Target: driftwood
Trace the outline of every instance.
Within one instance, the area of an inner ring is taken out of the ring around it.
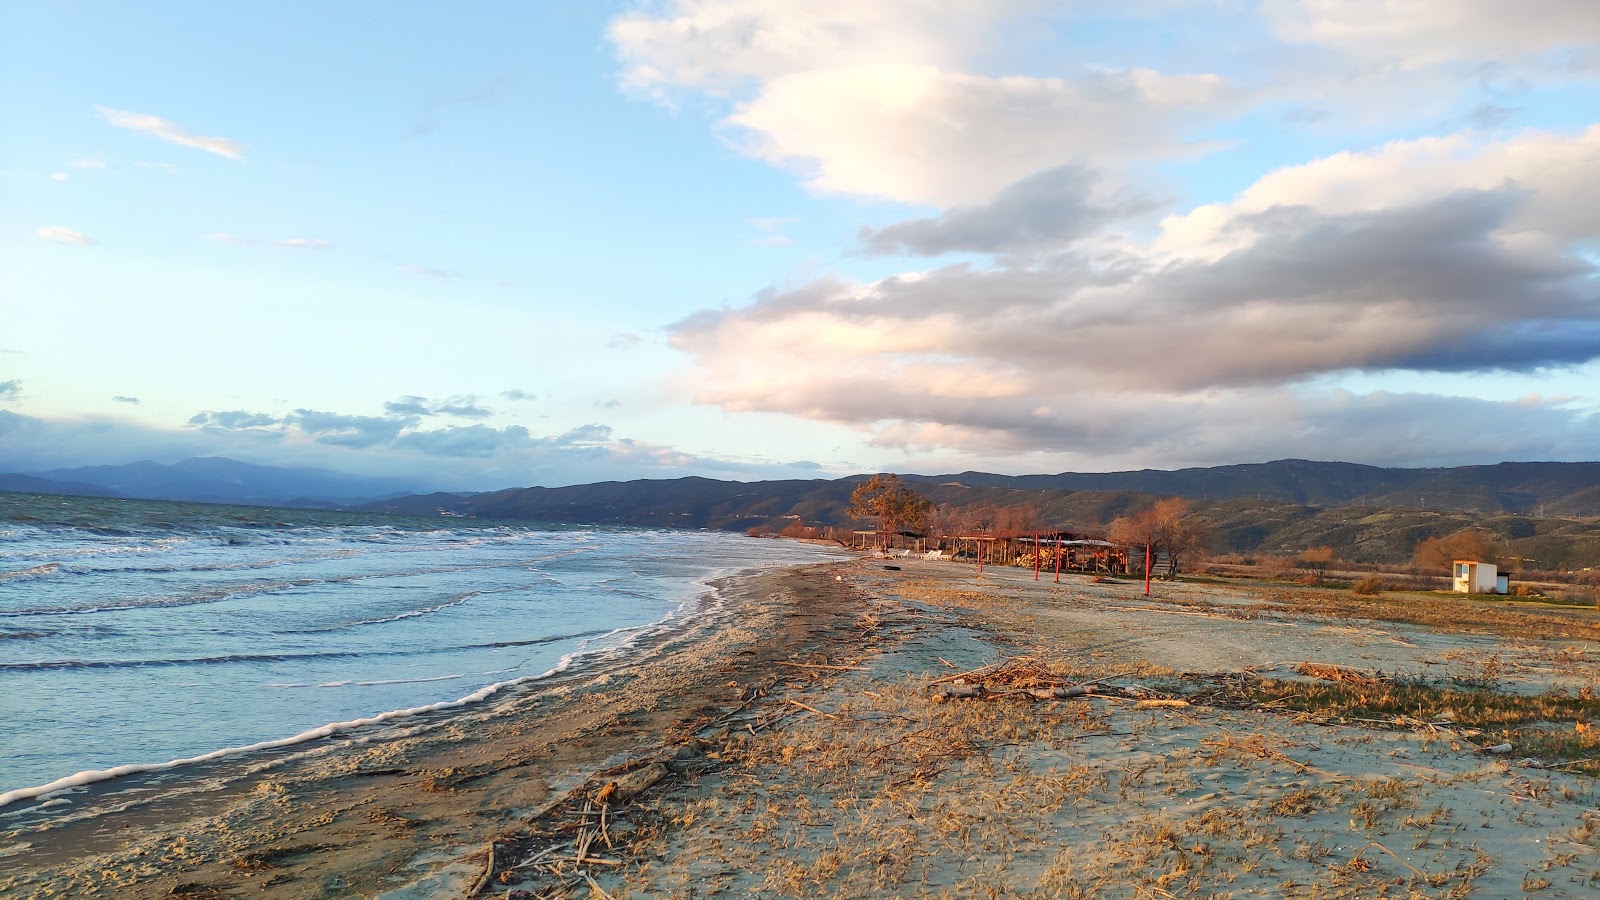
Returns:
[[[1095,695],[1094,685],[1067,685],[1001,690],[991,690],[980,684],[945,684],[936,689],[931,696],[933,703],[941,703],[956,699],[995,699],[1017,696],[1040,700],[1065,699]]]
[[[669,769],[662,763],[656,762],[627,773],[616,780],[609,782],[601,788],[595,799],[603,804],[614,802],[626,802],[656,784],[669,774]]]
[[[470,898],[478,896],[492,881],[496,872],[496,868],[498,852],[498,845],[496,841],[491,841],[488,846],[485,870],[481,873],[468,890],[466,896]]]

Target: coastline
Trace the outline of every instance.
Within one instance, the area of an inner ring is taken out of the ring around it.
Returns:
[[[1415,622],[1405,608],[1273,585],[1158,583],[1148,599],[1137,583],[1078,576],[1034,581],[1029,571],[913,559],[895,568],[864,558],[742,575],[722,584],[724,615],[649,658],[475,711],[440,717],[409,737],[339,745],[260,772],[180,813],[146,807],[93,827],[42,833],[34,850],[2,858],[16,873],[0,880],[0,894],[35,897],[382,897],[394,900],[465,896],[686,897],[715,894],[787,897],[1056,897],[1267,896],[1302,897],[1591,896],[1600,883],[1600,780],[1493,745],[1515,735],[1473,727],[1447,687],[1494,668],[1496,696],[1576,696],[1572,687],[1600,685],[1599,614],[1517,615],[1460,602],[1461,621],[1448,626]],[[1376,695],[1409,684],[1383,672],[1437,672],[1421,698],[1436,705],[1383,719],[1295,709],[1262,696],[1294,685]],[[960,680],[990,685],[990,696],[949,691]],[[66,846],[97,846],[93,858],[61,852]]]
[[[370,733],[374,727],[393,723],[403,727],[407,721],[458,711],[493,700],[500,694],[551,683],[576,667],[598,669],[619,660],[624,663],[638,648],[671,643],[678,632],[698,627],[692,620],[705,616],[715,617],[721,600],[719,586],[739,573],[711,577],[700,585],[702,591],[665,614],[661,619],[594,635],[591,642],[602,646],[590,647],[587,639],[580,647],[560,657],[547,671],[484,684],[466,695],[410,707],[384,710],[350,719],[325,723],[288,736],[263,739],[254,743],[202,751],[191,756],[164,761],[117,764],[103,769],[82,770],[41,784],[0,791],[0,819],[27,817],[26,801],[108,781],[177,770],[190,771],[204,764],[266,754],[276,750],[292,752],[304,745],[335,740],[348,733],[361,732],[357,740],[368,741],[384,737]],[[606,643],[621,636],[620,642]]]
[[[339,852],[318,851],[305,867],[332,870],[353,892],[366,893],[395,887],[394,873],[446,840],[474,843],[477,833],[524,817],[607,763],[647,751],[666,734],[678,734],[718,708],[716,698],[729,696],[728,679],[756,678],[772,661],[815,640],[819,629],[854,610],[855,599],[827,574],[834,562],[749,572],[718,579],[695,612],[653,624],[625,644],[651,644],[649,653],[622,652],[563,673],[508,687],[503,698],[408,717],[389,734],[363,730],[274,753],[247,753],[155,774],[131,791],[120,780],[102,782],[69,799],[73,806],[99,806],[102,812],[24,832],[0,817],[0,858],[7,862],[0,895],[166,896],[180,873],[236,873],[228,864],[241,853],[287,839],[312,840],[323,848],[337,832]],[[400,830],[371,826],[363,813],[383,809],[416,824]],[[283,878],[277,897],[306,896],[306,884]],[[96,847],[93,857],[72,848]]]

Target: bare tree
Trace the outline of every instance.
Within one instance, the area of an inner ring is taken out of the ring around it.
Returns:
[[[1441,572],[1448,570],[1455,560],[1468,560],[1488,562],[1498,562],[1498,555],[1493,547],[1491,535],[1481,529],[1467,528],[1442,537],[1431,537],[1420,542],[1414,551],[1413,562],[1420,569]]]
[[[872,475],[869,480],[858,485],[852,493],[849,514],[855,519],[876,520],[880,538],[889,538],[903,530],[919,530],[933,507],[931,502],[912,489],[903,485],[896,474]]]
[[[1180,570],[1183,559],[1203,549],[1209,539],[1210,533],[1208,524],[1188,513],[1187,502],[1180,498],[1167,498],[1144,510],[1112,520],[1108,528],[1108,537],[1112,542],[1131,547],[1147,547],[1151,553],[1165,552],[1171,561],[1174,576]]]

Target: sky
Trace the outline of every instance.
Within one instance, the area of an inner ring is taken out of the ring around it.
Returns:
[[[817,478],[871,471],[1024,473],[1172,468],[1303,458],[1413,467],[1600,458],[1600,4],[1589,0],[939,0],[724,0],[207,4],[0,0],[0,472],[207,456],[407,478],[423,489],[476,490],[634,478]]]

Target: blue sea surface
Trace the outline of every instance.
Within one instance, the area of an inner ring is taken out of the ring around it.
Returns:
[[[295,736],[320,726],[480,696],[491,686],[544,675],[625,649],[643,633],[692,615],[715,578],[754,568],[817,561],[833,555],[810,545],[707,532],[504,524],[457,518],[422,519],[330,512],[0,493],[0,795],[92,770],[159,763]]]

